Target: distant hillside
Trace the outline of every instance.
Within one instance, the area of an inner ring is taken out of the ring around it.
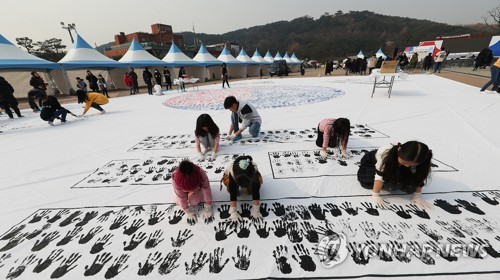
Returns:
[[[281,21],[234,31],[219,35],[203,34],[194,34],[190,32],[182,32],[186,45],[192,44],[195,36],[205,44],[213,44],[233,40],[237,40],[250,56],[257,47],[263,56],[268,48],[274,56],[277,50],[283,55],[285,51],[294,52],[301,59],[308,58],[323,61],[330,58],[338,59],[357,54],[362,49],[366,56],[376,51],[381,47],[387,55],[391,55],[395,47],[401,49],[407,46],[413,46],[424,40],[431,40],[438,36],[445,36],[465,34],[477,34],[479,30],[464,26],[456,26],[424,20],[382,15],[367,11],[352,11],[345,13],[339,11],[334,14],[326,13],[318,19],[306,16],[287,21]]]

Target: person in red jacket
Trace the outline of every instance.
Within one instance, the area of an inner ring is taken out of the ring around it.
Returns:
[[[126,72],[124,77],[124,81],[127,86],[128,87],[130,91],[130,95],[135,94],[134,82],[131,76]]]

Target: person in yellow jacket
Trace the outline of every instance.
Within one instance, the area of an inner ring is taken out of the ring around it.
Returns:
[[[85,108],[82,115],[83,117],[90,108],[91,107],[97,109],[102,114],[106,113],[106,111],[99,105],[104,105],[108,103],[109,101],[107,97],[99,93],[93,92],[85,92],[81,90],[77,90],[76,92],[78,100],[78,103],[86,103]]]

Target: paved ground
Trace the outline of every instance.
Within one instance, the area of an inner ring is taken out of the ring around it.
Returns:
[[[485,70],[471,72],[472,69],[452,68],[449,70],[444,70],[438,75],[443,77],[480,88],[487,82],[489,71]],[[324,69],[306,69],[306,73],[303,77],[317,77],[324,76]],[[62,105],[63,104],[76,102],[76,96],[60,95],[59,94],[58,98]],[[112,90],[109,94],[111,98],[120,97],[129,95],[129,90]],[[25,109],[29,108],[26,98],[19,98],[19,109]],[[338,69],[333,71],[333,76],[341,76],[346,74],[343,70]],[[198,85],[215,84],[221,83],[218,79],[217,81],[202,82]],[[300,73],[293,73],[288,76],[294,78],[301,78]],[[258,79],[258,77],[253,78],[248,78],[232,79],[231,81],[254,79]],[[141,88],[141,94],[147,92],[146,88]],[[423,71],[417,70],[413,73],[418,74],[424,73]],[[271,79],[280,79],[279,77]],[[270,79],[268,76],[264,78]]]

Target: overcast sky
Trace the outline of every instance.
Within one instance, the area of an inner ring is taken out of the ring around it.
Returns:
[[[83,1],[63,0],[14,0],[10,1],[2,0],[2,16],[0,16],[0,33],[15,44],[15,37],[28,37],[37,42],[56,37],[63,40],[64,45],[71,46],[68,31],[61,28],[60,22],[75,23],[78,33],[93,46],[103,44],[114,40],[114,35],[121,31],[127,34],[139,31],[151,32],[150,25],[154,23],[164,23],[172,26],[174,32],[191,31],[194,26],[197,33],[221,34],[226,32],[282,20],[289,20],[306,15],[317,18],[326,12],[335,13],[338,9],[344,12],[366,10],[381,14],[431,20],[451,24],[467,24],[483,22],[482,17],[487,15],[488,11],[499,5],[499,0],[464,1],[450,0],[430,0],[408,1],[380,0],[275,0],[232,1],[212,0],[147,0],[143,1],[131,0],[87,0]]]

